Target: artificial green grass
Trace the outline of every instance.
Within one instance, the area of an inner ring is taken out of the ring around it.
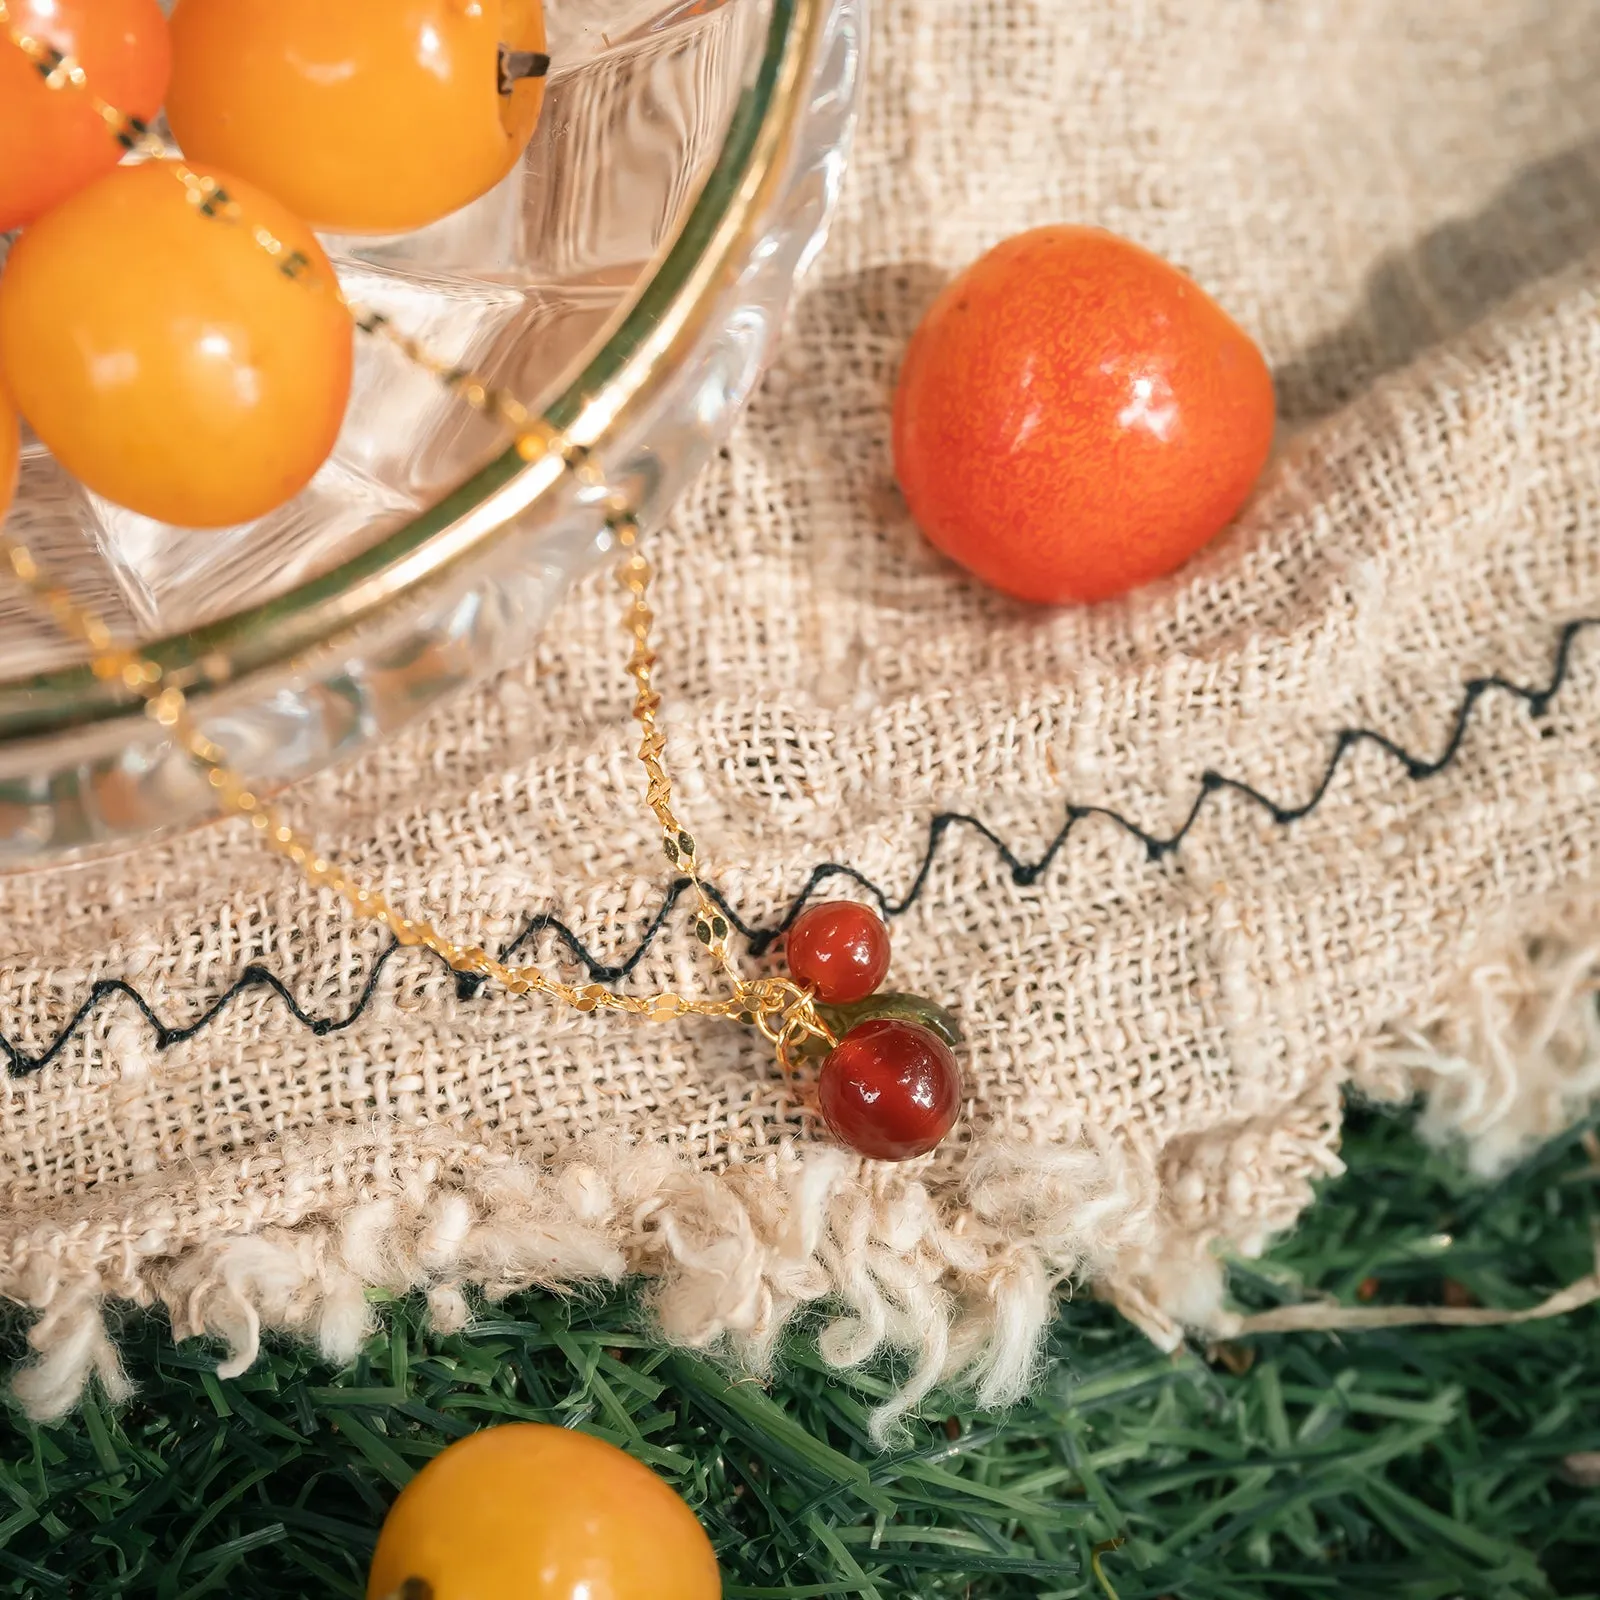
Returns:
[[[1004,1416],[978,1416],[950,1397],[929,1406],[898,1449],[879,1455],[866,1444],[866,1414],[887,1374],[834,1375],[797,1336],[771,1390],[652,1344],[627,1298],[573,1304],[531,1294],[489,1310],[468,1334],[433,1337],[411,1304],[388,1307],[385,1332],[343,1373],[280,1344],[240,1381],[217,1381],[206,1350],[174,1347],[155,1319],[131,1320],[122,1334],[140,1396],[115,1412],[98,1399],[54,1429],[11,1420],[0,1453],[0,1596],[357,1597],[376,1530],[397,1488],[447,1441],[500,1420],[534,1419],[587,1429],[622,1445],[668,1477],[700,1513],[716,1545],[730,1599],[991,1600],[1072,1596],[1195,1599],[1600,1596],[1600,1493],[1567,1458],[1600,1449],[1600,1311],[1522,1327],[1278,1336],[1168,1359],[1092,1299],[1065,1305],[1054,1338],[1054,1363],[1035,1401]],[[1590,1269],[1600,1189],[1600,1143],[1580,1129],[1489,1189],[1470,1184],[1447,1158],[1423,1151],[1400,1120],[1356,1111],[1346,1134],[1348,1172],[1272,1257],[1238,1272],[1239,1298],[1257,1306],[1319,1290],[1347,1296],[1525,1305]]]

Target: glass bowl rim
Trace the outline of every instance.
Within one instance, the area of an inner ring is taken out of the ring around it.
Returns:
[[[542,413],[542,422],[568,446],[581,451],[599,449],[631,416],[644,411],[714,313],[721,290],[738,274],[784,176],[805,113],[804,91],[823,43],[832,0],[772,0],[765,46],[755,82],[742,93],[714,167],[675,236],[585,366]],[[140,643],[138,650],[189,696],[201,696],[279,667],[374,623],[484,554],[517,518],[551,495],[567,475],[566,461],[556,450],[525,460],[513,444],[449,493],[365,550],[277,596],[192,629]],[[82,661],[37,675],[0,680],[0,742],[30,740],[144,713],[144,702]]]

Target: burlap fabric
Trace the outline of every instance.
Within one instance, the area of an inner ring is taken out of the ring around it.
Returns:
[[[264,1324],[299,1330],[344,1355],[368,1327],[370,1287],[426,1289],[440,1319],[467,1316],[471,1290],[652,1275],[664,1334],[760,1363],[796,1306],[830,1304],[823,1352],[848,1363],[889,1342],[914,1353],[905,1402],[960,1368],[993,1400],[1022,1387],[1057,1284],[1092,1279],[1163,1339],[1223,1317],[1216,1259],[1289,1225],[1336,1160],[1342,1086],[1432,1094],[1432,1127],[1467,1134],[1488,1166],[1559,1124],[1596,1087],[1595,962],[1600,639],[1579,633],[1549,701],[1488,689],[1453,743],[1474,678],[1551,687],[1563,624],[1600,610],[1600,7],[1587,0],[894,0],[879,11],[868,110],[842,217],[769,382],[730,447],[658,540],[663,684],[682,799],[717,880],[752,923],[774,923],[818,862],[845,863],[910,907],[894,921],[896,983],[950,1002],[966,1023],[970,1108],[959,1139],[915,1170],[867,1168],[831,1147],[742,1030],[587,1018],[490,995],[465,997],[429,957],[395,955],[352,1025],[309,1028],[260,987],[169,1048],[129,1000],[110,999],[45,1070],[6,1087],[0,1289],[39,1312],[23,1397],[40,1414],[67,1406],[91,1372],[121,1388],[99,1309],[107,1297],[167,1304],[179,1334],[217,1333],[245,1364]],[[1261,340],[1278,374],[1285,431],[1278,458],[1240,526],[1172,582],[1095,611],[1027,611],[969,584],[921,544],[890,484],[886,406],[904,338],[946,276],[1004,233],[1057,219],[1098,221],[1183,264]],[[491,948],[553,911],[608,958],[631,952],[665,887],[631,752],[613,585],[577,593],[531,662],[295,802],[339,854]],[[0,1019],[19,1047],[42,1050],[99,977],[125,977],[171,1026],[190,1022],[252,962],[277,973],[307,1015],[339,1022],[356,1007],[382,946],[224,825],[120,864],[0,884]],[[1178,848],[1162,853],[1107,816],[1086,817],[1040,871],[1018,873],[988,837],[957,822],[917,880],[938,813],[973,815],[1024,863],[1039,862],[1074,807],[1106,807],[1155,837],[1181,829],[1212,769],[1308,815],[1291,823],[1232,788],[1210,793]],[[693,987],[701,970],[681,916],[629,981]],[[1329,764],[1344,729],[1375,729],[1437,774],[1367,741]]]

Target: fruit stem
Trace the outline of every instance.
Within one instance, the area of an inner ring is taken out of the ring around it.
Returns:
[[[517,82],[545,77],[549,72],[551,65],[551,57],[543,52],[514,50],[502,44],[499,50],[499,66],[498,85],[500,95],[510,95]]]

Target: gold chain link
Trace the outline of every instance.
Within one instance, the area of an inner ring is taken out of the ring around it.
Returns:
[[[603,1009],[662,1020],[685,1013],[751,1023],[778,1046],[786,1064],[798,1043],[808,1035],[836,1042],[816,1012],[810,992],[781,977],[744,978],[731,955],[728,924],[701,881],[695,843],[671,809],[671,783],[662,761],[666,740],[654,721],[660,698],[651,686],[650,613],[644,599],[649,566],[634,549],[639,529],[633,514],[612,508],[612,526],[628,554],[618,570],[632,597],[625,618],[636,644],[629,664],[637,686],[634,713],[645,733],[638,755],[646,771],[648,801],[662,825],[665,851],[689,878],[698,898],[697,932],[731,980],[731,993],[720,997],[687,997],[668,991],[645,996],[622,994],[596,983],[574,984],[551,978],[532,965],[508,965],[477,946],[455,943],[426,918],[410,918],[382,892],[369,887],[314,847],[257,788],[231,768],[225,752],[198,727],[183,689],[167,680],[160,664],[136,651],[117,646],[105,621],[46,573],[26,546],[0,528],[0,556],[43,613],[63,632],[88,647],[95,676],[140,696],[148,717],[164,730],[206,775],[221,810],[247,818],[259,842],[291,862],[310,885],[335,893],[358,919],[380,922],[402,946],[427,948],[457,972],[494,980],[515,995],[541,994],[584,1013]]]
[[[190,205],[206,217],[247,229],[253,243],[288,277],[309,286],[328,289],[346,308],[360,332],[386,340],[412,362],[452,389],[476,409],[496,417],[519,436],[530,428],[527,408],[506,391],[490,387],[474,374],[437,359],[414,339],[394,329],[387,316],[360,303],[347,301],[336,278],[324,284],[305,255],[291,249],[261,222],[250,220],[241,204],[215,178],[197,173],[180,159],[169,157],[163,141],[140,119],[123,112],[95,93],[80,62],[14,25],[7,0],[0,0],[0,30],[37,68],[46,86],[55,91],[70,89],[84,97],[125,152],[164,163],[183,186]]]
[[[732,981],[726,997],[620,994],[599,984],[567,984],[530,965],[511,966],[478,947],[455,943],[424,917],[409,917],[383,893],[367,886],[321,852],[227,762],[227,752],[200,730],[185,694],[150,657],[117,645],[105,621],[45,572],[27,547],[0,527],[0,556],[43,613],[66,634],[88,647],[95,676],[140,696],[147,713],[206,775],[221,810],[246,818],[260,843],[289,861],[313,887],[332,891],[359,919],[381,923],[400,944],[428,949],[455,971],[493,980],[516,995],[542,994],[580,1011],[620,1011],[661,1021],[685,1013],[750,1022],[788,1054],[806,1034],[832,1041],[832,1035],[815,1012],[810,993],[785,978],[743,978],[728,946],[728,924],[701,880],[695,842],[672,810],[672,785],[661,758],[667,743],[654,719],[662,697],[651,688],[650,611],[645,600],[649,564],[633,549],[639,533],[634,514],[613,509],[613,527],[626,550],[619,573],[631,596],[626,621],[635,643],[629,666],[637,684],[633,713],[644,730],[639,758],[646,770],[646,797],[661,824],[665,851],[689,877],[700,903],[696,927]]]
[[[745,978],[732,952],[730,926],[703,879],[697,843],[672,810],[672,784],[664,763],[666,738],[656,719],[662,700],[654,685],[653,612],[647,601],[653,567],[637,548],[641,529],[628,498],[611,489],[589,452],[558,435],[514,397],[471,371],[440,361],[378,311],[345,302],[336,281],[332,286],[363,333],[382,338],[471,406],[505,425],[525,462],[556,453],[572,477],[601,496],[605,520],[624,554],[616,574],[630,598],[622,620],[634,643],[626,667],[635,684],[633,715],[643,734],[637,754],[646,774],[646,800],[661,826],[665,855],[688,879],[697,899],[695,931],[731,984],[726,996],[686,997],[669,991],[645,996],[621,994],[597,983],[571,984],[550,977],[532,965],[511,966],[475,946],[450,941],[429,919],[407,917],[383,892],[371,889],[313,847],[250,782],[232,769],[225,752],[197,726],[183,688],[167,680],[159,662],[116,643],[106,622],[42,569],[27,547],[0,528],[0,555],[38,607],[62,632],[86,645],[95,676],[141,697],[149,715],[205,774],[222,811],[245,817],[261,844],[290,860],[311,886],[330,890],[358,919],[379,922],[402,946],[427,948],[457,972],[492,980],[515,995],[541,994],[581,1012],[612,1011],[659,1020],[689,1013],[752,1024],[773,1044],[785,1069],[792,1067],[796,1049],[809,1037],[837,1043],[809,991],[782,977]],[[165,147],[143,122],[121,112],[94,93],[77,61],[14,27],[6,0],[0,0],[0,29],[35,64],[49,87],[82,92],[124,150],[165,159]],[[218,183],[173,160],[172,168],[196,210],[210,218],[246,228],[253,242],[290,278],[312,287],[311,264],[246,214]]]

